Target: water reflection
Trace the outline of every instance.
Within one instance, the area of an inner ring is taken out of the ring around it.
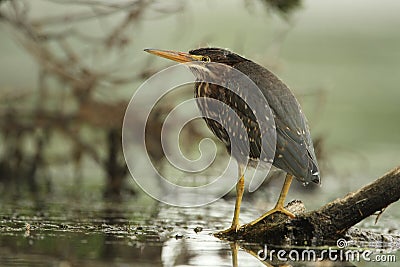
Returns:
[[[323,261],[289,261],[279,260],[276,256],[262,261],[259,251],[264,249],[264,245],[260,244],[237,243],[220,240],[213,236],[213,232],[226,227],[230,222],[231,202],[222,199],[210,205],[194,208],[176,208],[141,199],[129,201],[108,203],[82,200],[77,204],[68,199],[61,202],[36,204],[24,202],[0,202],[0,266],[50,266],[83,266],[87,265],[104,266],[110,265],[149,266],[239,266],[243,267],[250,266],[365,266],[366,263],[331,261],[325,256]],[[300,255],[307,247],[278,247],[268,246],[268,251],[283,249],[287,253],[295,250]],[[253,209],[245,208],[242,214],[242,221],[249,220],[257,215]],[[375,249],[374,253],[385,255],[392,254],[400,258],[399,251],[380,251]],[[327,247],[317,247],[315,251],[318,258],[322,249]]]
[[[279,260],[275,257],[272,259],[261,260],[259,251],[263,249],[262,245],[250,244],[240,244],[236,242],[219,242],[209,233],[201,236],[201,240],[191,238],[183,239],[171,239],[164,243],[161,255],[163,266],[167,267],[176,266],[230,266],[234,267],[257,266],[267,266],[271,267],[286,266],[300,267],[307,266],[336,266],[344,267],[357,266],[352,263],[347,261],[323,259],[319,260],[321,249],[316,249],[316,258],[308,261],[299,259],[294,261],[286,260]],[[285,252],[290,253],[292,258],[295,255],[302,255],[303,249],[286,248]],[[278,250],[280,248],[272,248]]]
[[[243,244],[242,249],[259,260],[266,266],[276,267],[281,266],[305,267],[308,266],[335,266],[346,267],[357,266],[350,262],[345,260],[340,260],[340,256],[336,260],[333,258],[329,258],[329,256],[322,253],[326,248],[298,248],[290,247],[282,248],[270,246],[268,251],[266,245],[247,244]],[[241,266],[237,264],[237,258],[232,260],[234,267]],[[236,243],[234,247],[231,244],[231,248],[236,250],[240,247]],[[232,252],[233,258],[237,253]],[[340,253],[338,250],[338,256]]]

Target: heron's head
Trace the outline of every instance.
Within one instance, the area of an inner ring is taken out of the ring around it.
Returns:
[[[175,51],[154,49],[145,49],[146,52],[162,57],[181,63],[194,63],[193,65],[189,64],[189,67],[193,73],[194,72],[196,76],[203,74],[204,76],[204,72],[210,72],[213,65],[207,63],[219,63],[227,65],[233,67],[237,64],[243,61],[247,61],[248,60],[228,50],[220,48],[200,48],[198,49],[192,50],[187,53]]]

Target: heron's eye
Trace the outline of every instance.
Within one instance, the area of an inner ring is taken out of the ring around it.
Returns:
[[[206,56],[203,56],[201,59],[201,61],[206,62],[210,62],[211,61],[210,57]]]

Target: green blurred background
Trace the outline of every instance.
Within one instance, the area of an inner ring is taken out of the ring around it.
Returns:
[[[248,0],[192,1],[125,1],[115,2],[40,0],[34,1],[0,1],[0,137],[0,198],[23,200],[38,199],[42,200],[81,195],[99,201],[104,196],[128,202],[147,197],[129,177],[120,149],[120,132],[125,107],[137,87],[151,75],[172,63],[150,56],[142,51],[145,47],[186,51],[203,46],[216,46],[230,49],[270,69],[289,85],[301,103],[309,121],[313,139],[317,144],[323,175],[322,186],[312,194],[304,194],[303,190],[291,192],[291,198],[305,199],[308,207],[315,208],[327,201],[343,195],[373,180],[399,164],[400,154],[400,15],[400,2],[395,0],[317,1],[252,1]],[[152,155],[156,161],[162,161],[162,155],[156,150]],[[210,132],[192,129],[196,133],[212,136]],[[400,217],[397,206],[389,210]],[[161,124],[155,116],[154,130]],[[10,206],[3,206],[5,215]],[[289,3],[287,10],[281,3]],[[183,144],[192,149],[194,144]]]
[[[129,98],[141,82],[140,76],[144,70],[155,70],[170,63],[150,58],[141,50],[151,47],[186,51],[201,46],[218,46],[230,49],[270,68],[289,85],[301,101],[311,125],[313,136],[323,136],[326,153],[333,169],[341,176],[348,176],[347,185],[356,178],[365,181],[373,179],[398,163],[400,139],[398,122],[400,89],[398,91],[400,63],[399,5],[395,0],[382,3],[374,1],[305,1],[300,3],[301,7],[283,15],[266,6],[262,1],[188,1],[144,3],[140,8],[140,14],[121,34],[119,43],[108,46],[101,42],[124,18],[124,12],[118,12],[96,19],[68,20],[68,14],[90,12],[91,5],[68,4],[62,1],[38,1],[31,3],[28,16],[33,21],[54,18],[38,26],[38,32],[56,34],[65,31],[65,42],[81,62],[67,70],[72,74],[80,68],[111,73],[115,76],[129,77],[132,81],[115,85],[101,79],[90,94],[93,99],[108,103]],[[36,52],[27,46],[26,35],[22,28],[12,27],[3,20],[1,31],[1,65],[2,109],[3,115],[10,107],[27,109],[32,101],[37,101],[40,88],[39,75],[43,62],[32,56]],[[47,87],[52,96],[46,103],[41,103],[44,109],[63,111],[76,109],[74,101],[65,100],[62,108],[53,106],[71,94],[71,86],[50,73]],[[56,41],[44,42],[54,56],[61,58],[65,57],[65,49]],[[1,8],[6,13],[10,3],[4,1]],[[88,39],[67,35],[75,31]],[[23,98],[24,102],[10,102],[10,98]],[[60,18],[56,20],[57,15],[66,17],[65,22]],[[139,10],[139,4],[130,6]]]

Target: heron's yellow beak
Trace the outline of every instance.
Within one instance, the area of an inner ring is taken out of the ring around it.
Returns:
[[[183,63],[197,61],[201,61],[203,57],[203,56],[192,55],[188,53],[167,50],[151,49],[144,49],[146,52],[162,57],[178,62]]]

